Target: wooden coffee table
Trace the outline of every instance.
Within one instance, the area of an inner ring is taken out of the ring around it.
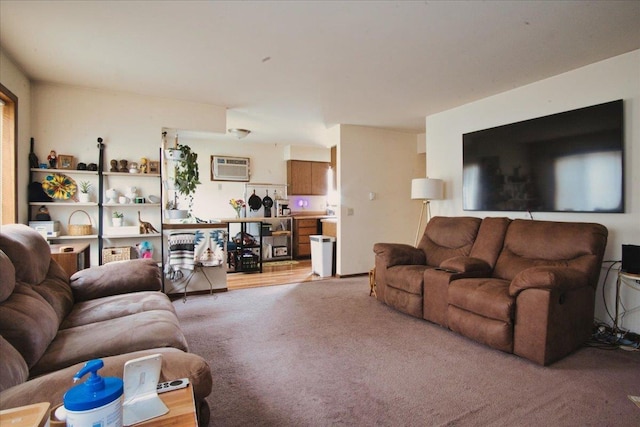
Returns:
[[[191,383],[185,388],[164,393],[159,395],[169,409],[168,413],[164,415],[141,423],[135,424],[136,427],[140,426],[151,427],[197,427],[197,421],[195,403]]]

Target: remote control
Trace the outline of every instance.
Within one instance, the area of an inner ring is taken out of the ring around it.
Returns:
[[[157,392],[158,394],[175,390],[187,387],[189,383],[189,378],[184,378],[180,379],[171,381],[158,383],[157,388]]]

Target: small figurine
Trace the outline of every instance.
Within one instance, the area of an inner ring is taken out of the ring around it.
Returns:
[[[126,160],[120,160],[120,167],[119,172],[128,172],[128,161]]]
[[[52,150],[51,150],[47,158],[49,163],[49,167],[52,168],[56,168],[57,164],[57,156],[56,151]]]
[[[147,162],[148,162],[147,158],[143,157],[140,161],[140,173],[144,174],[148,173],[148,166]]]
[[[152,258],[153,254],[153,248],[152,244],[148,241],[141,241],[137,246],[137,248],[140,258],[145,259],[147,259]]]
[[[159,231],[153,227],[153,225],[147,221],[142,221],[140,211],[138,211],[138,218],[140,234],[146,234],[159,233]]]
[[[114,159],[110,161],[111,169],[110,167],[110,172],[118,172],[118,161]]]
[[[35,217],[37,221],[51,221],[51,218],[48,209],[45,205],[42,205],[38,210],[38,212]]]
[[[135,174],[139,173],[138,164],[135,162],[131,162],[129,165],[129,173]]]
[[[132,203],[133,203],[137,196],[138,196],[138,192],[137,187],[133,186],[128,188],[126,193],[123,195],[129,199],[127,202]]]

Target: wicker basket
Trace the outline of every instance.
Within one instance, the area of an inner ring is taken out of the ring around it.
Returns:
[[[118,247],[104,248],[102,251],[102,263],[104,264],[115,261],[121,261],[126,260],[135,259],[135,255],[134,248],[130,246],[125,247]]]
[[[83,210],[77,210],[72,212],[68,220],[68,228],[67,226],[68,235],[73,236],[92,235],[92,225],[91,218],[87,212]],[[71,220],[74,214],[79,213],[77,212],[83,213],[89,219],[89,224],[71,224]]]

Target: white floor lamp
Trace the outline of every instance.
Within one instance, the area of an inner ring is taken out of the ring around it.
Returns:
[[[439,179],[422,178],[412,179],[411,192],[411,199],[418,199],[423,201],[416,234],[414,246],[418,246],[419,235],[421,228],[422,221],[426,208],[427,214],[427,224],[431,217],[429,201],[432,200],[443,199],[443,181]]]

